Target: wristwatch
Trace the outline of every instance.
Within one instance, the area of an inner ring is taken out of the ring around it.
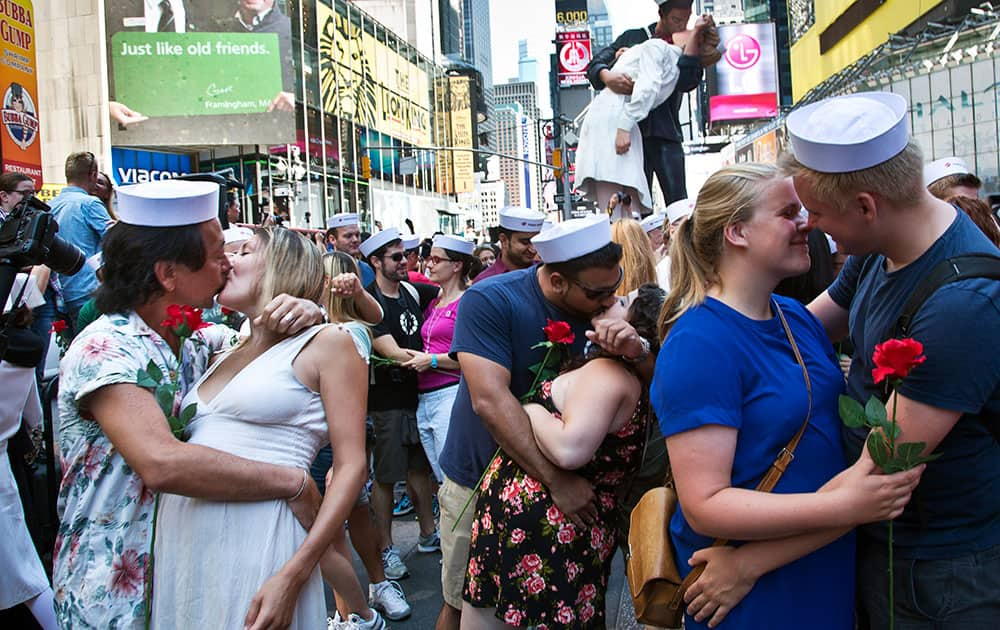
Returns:
[[[638,364],[643,362],[649,355],[651,351],[650,341],[640,335],[638,338],[642,348],[640,354],[634,358],[630,358],[623,355],[622,359],[627,362],[633,364]]]

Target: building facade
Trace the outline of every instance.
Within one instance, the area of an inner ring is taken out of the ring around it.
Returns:
[[[496,134],[499,153],[534,162],[538,162],[537,144],[533,135],[535,126],[519,102],[507,104],[498,104],[495,109],[496,119]],[[501,159],[499,170],[507,191],[509,204],[533,208],[541,208],[540,187],[536,167],[526,162],[505,159]]]
[[[324,228],[326,215],[347,211],[360,211],[367,226],[394,226],[409,218],[419,232],[428,234],[446,225],[464,226],[465,219],[478,220],[472,210],[457,203],[457,194],[474,186],[467,160],[449,170],[441,168],[450,153],[429,148],[442,145],[435,122],[448,117],[450,139],[472,135],[470,98],[453,91],[451,81],[441,81],[449,70],[419,48],[434,49],[419,37],[409,37],[422,31],[441,33],[430,19],[438,2],[347,2],[343,0],[278,1],[275,6],[288,20],[291,41],[280,52],[290,63],[272,67],[277,81],[287,72],[290,82],[280,87],[290,101],[290,134],[279,143],[256,140],[274,133],[269,113],[217,117],[196,111],[184,116],[148,116],[148,121],[124,123],[110,118],[126,85],[122,78],[125,67],[110,41],[154,40],[159,34],[142,29],[143,1],[132,2],[36,0],[39,46],[38,65],[44,177],[49,183],[65,182],[61,167],[67,154],[81,150],[91,150],[114,179],[171,177],[180,167],[133,167],[137,164],[183,164],[198,172],[226,171],[246,185],[246,222],[260,222],[267,211],[284,214],[292,227]],[[183,133],[195,124],[211,126],[215,121],[232,126],[230,143],[210,143],[186,138]],[[394,31],[362,9],[363,3],[396,21],[403,34]],[[124,9],[132,19],[114,22],[115,33],[99,16]],[[189,40],[212,36],[225,47],[226,37],[194,33]],[[206,80],[214,82],[210,62],[205,62]],[[165,92],[153,96],[166,101],[175,96]],[[138,145],[133,136],[150,140]],[[116,169],[127,158],[130,166]]]

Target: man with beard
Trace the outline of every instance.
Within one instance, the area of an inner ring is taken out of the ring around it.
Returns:
[[[396,482],[405,481],[419,517],[420,531],[417,549],[428,554],[441,548],[434,521],[430,480],[431,468],[419,438],[416,414],[418,399],[416,371],[398,366],[424,354],[420,330],[425,309],[440,291],[435,285],[409,284],[403,242],[396,227],[375,234],[361,244],[361,252],[376,271],[376,280],[366,287],[380,304],[384,314],[382,321],[372,331],[374,354],[392,360],[394,365],[377,365],[373,371],[373,379],[369,389],[368,408],[373,421],[375,434],[372,504],[385,575],[388,579],[402,579],[409,572],[394,546],[392,537],[393,487]]]
[[[489,282],[476,284],[464,294],[459,310],[451,351],[459,359],[462,375],[446,442],[439,462],[446,477],[439,491],[442,541],[442,586],[445,603],[436,622],[438,630],[458,628],[463,599],[462,592],[468,561],[472,524],[475,513],[474,488],[499,445],[525,470],[548,487],[558,508],[578,527],[594,519],[593,488],[583,477],[555,466],[539,450],[519,398],[529,390],[534,376],[530,367],[542,360],[546,350],[534,346],[546,340],[543,328],[552,321],[566,322],[574,333],[570,353],[579,356],[589,338],[610,353],[623,356],[651,374],[650,345],[622,320],[602,321],[590,332],[590,320],[607,309],[617,298],[614,293],[622,281],[621,246],[611,241],[610,221],[605,214],[562,222],[533,238],[544,264],[505,274]]]
[[[103,243],[104,276],[96,297],[101,316],[76,338],[63,360],[60,387],[58,437],[64,472],[59,498],[62,517],[55,546],[53,574],[57,614],[61,627],[144,628],[149,608],[154,493],[165,492],[222,501],[289,499],[296,513],[308,514],[320,499],[306,471],[252,461],[175,439],[151,388],[139,384],[139,373],[153,363],[166,379],[175,374],[181,386],[175,405],[206,369],[212,354],[235,343],[235,331],[213,324],[199,330],[184,344],[181,365],[177,360],[181,340],[166,322],[170,305],[210,307],[232,268],[223,248],[223,235],[218,219],[219,187],[213,183],[166,180],[124,187],[119,190],[119,222],[109,229]],[[322,320],[321,310],[313,303],[283,295],[274,299],[255,323],[280,334],[293,333]],[[273,595],[266,598],[262,610],[274,607]]]
[[[505,207],[499,211],[499,238],[501,254],[491,266],[476,277],[475,282],[511,271],[528,268],[534,263],[537,254],[530,240],[542,230],[545,217],[543,213],[520,207]]]

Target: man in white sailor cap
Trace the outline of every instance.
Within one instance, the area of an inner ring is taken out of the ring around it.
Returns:
[[[950,156],[925,164],[924,169],[924,182],[931,194],[940,199],[946,200],[956,195],[968,197],[973,199],[978,198],[982,182],[972,171],[962,159],[954,156]]]
[[[375,280],[375,273],[371,266],[366,262],[360,252],[361,237],[359,215],[355,213],[338,213],[327,218],[327,225],[326,238],[328,251],[339,251],[344,252],[357,259],[361,275],[362,286],[367,286]]]
[[[662,259],[666,254],[666,249],[663,230],[666,219],[666,215],[661,213],[655,213],[643,219],[640,223],[651,243],[654,252],[658,260]]]
[[[475,278],[476,282],[511,271],[530,267],[535,261],[536,251],[530,240],[542,230],[545,218],[543,213],[521,207],[509,206],[499,210],[499,238],[501,253],[494,263]]]
[[[423,552],[436,551],[440,545],[434,521],[430,480],[431,468],[421,443],[417,423],[418,392],[416,371],[402,366],[423,350],[421,331],[424,311],[438,293],[437,286],[407,282],[407,267],[401,235],[396,228],[388,228],[373,235],[360,245],[361,253],[376,271],[376,280],[365,287],[381,306],[385,317],[372,330],[373,350],[377,355],[395,361],[396,365],[376,365],[369,389],[368,410],[373,421],[375,434],[374,457],[374,483],[371,501],[385,576],[391,580],[400,579],[408,575],[408,570],[393,542],[392,524],[394,500],[393,485],[404,480],[419,518],[420,530],[418,549]]]
[[[304,470],[247,460],[223,452],[176,440],[151,390],[137,383],[139,372],[153,362],[163,374],[179,373],[182,397],[204,372],[213,353],[234,344],[236,332],[216,324],[197,331],[184,347],[184,366],[177,366],[178,339],[165,323],[169,304],[209,307],[231,270],[218,217],[219,185],[209,182],[164,180],[119,188],[118,223],[109,228],[102,243],[104,279],[96,294],[98,311],[105,313],[79,334],[63,359],[60,380],[58,438],[66,476],[59,497],[63,515],[54,555],[53,584],[58,593],[57,614],[61,627],[144,628],[150,603],[147,599],[154,492],[166,492],[223,501],[249,501],[298,498],[295,504],[307,508],[320,497]],[[279,295],[256,324],[288,334],[322,321],[321,309],[311,302]],[[273,608],[282,594],[270,591],[263,606]]]
[[[652,370],[648,344],[626,322],[601,320],[591,332],[591,321],[616,301],[615,292],[622,280],[621,246],[611,240],[611,227],[606,213],[560,222],[531,240],[544,264],[504,274],[491,281],[475,284],[463,294],[450,353],[459,360],[462,374],[444,449],[438,462],[446,478],[439,491],[442,544],[442,588],[445,602],[436,627],[456,627],[463,604],[462,589],[468,562],[471,529],[475,511],[474,499],[459,521],[459,515],[499,444],[520,466],[549,489],[557,505],[579,528],[595,516],[592,487],[583,477],[554,466],[538,449],[519,399],[530,389],[533,374],[529,368],[541,360],[545,351],[535,345],[546,340],[543,330],[549,320],[566,322],[574,333],[571,353],[580,354],[589,337],[611,353],[619,354]]]
[[[922,343],[925,360],[903,378],[891,405],[901,433],[897,442],[924,442],[923,454],[940,453],[940,459],[929,462],[909,505],[895,522],[896,594],[895,616],[898,628],[994,628],[1000,611],[1000,445],[984,424],[984,414],[997,403],[990,398],[1000,385],[1000,356],[994,344],[1000,336],[1000,281],[974,277],[941,286],[923,304],[903,334]],[[831,98],[796,110],[786,120],[792,155],[782,163],[809,215],[809,224],[829,234],[850,257],[833,285],[809,306],[835,341],[850,335],[855,349],[847,383],[848,395],[863,405],[871,395],[885,396],[885,384],[873,382],[874,346],[899,333],[897,322],[907,300],[939,265],[951,257],[973,253],[999,254],[997,249],[962,211],[932,196],[925,187],[921,150],[909,135],[909,103],[901,96],[878,91]],[[871,628],[889,627],[886,523],[875,523],[858,528],[858,595]],[[869,430],[845,428],[842,433],[849,462],[860,457]],[[918,588],[898,588],[900,581]]]

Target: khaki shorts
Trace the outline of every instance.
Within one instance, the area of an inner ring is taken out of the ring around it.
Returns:
[[[373,411],[369,414],[372,418],[375,432],[374,455],[374,478],[378,483],[387,484],[405,481],[409,471],[430,473],[431,469],[420,440],[415,409],[411,410],[399,410]]]
[[[445,476],[443,484],[439,487],[438,496],[440,511],[440,529],[442,560],[441,571],[441,580],[444,601],[453,608],[461,610],[463,605],[463,588],[469,560],[471,532],[476,510],[476,500],[473,498],[459,522],[458,517],[473,491],[454,482]]]

